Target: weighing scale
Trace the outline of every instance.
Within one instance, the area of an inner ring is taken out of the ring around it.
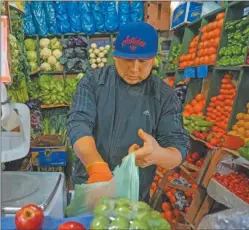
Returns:
[[[9,171],[2,171],[1,180],[2,178],[1,209],[2,216],[14,216],[19,209],[25,205],[33,203],[39,205],[43,210],[45,216],[49,216],[57,218],[61,218],[64,217],[64,210],[67,205],[67,198],[65,182],[65,177],[63,173],[53,172],[31,172]],[[19,132],[7,131],[1,132],[1,163],[4,163],[23,158],[29,153],[30,145],[30,132],[31,128],[30,119],[30,111],[27,105],[19,103],[8,103],[6,86],[1,82],[1,125],[9,126],[13,125],[13,122],[18,122],[19,126]]]

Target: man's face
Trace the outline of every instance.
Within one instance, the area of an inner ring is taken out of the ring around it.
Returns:
[[[122,79],[123,79],[129,84],[136,84],[142,81],[148,77],[152,69],[154,62],[155,58],[147,59],[148,60],[130,59],[126,59],[115,57],[114,59],[116,68],[118,73]]]

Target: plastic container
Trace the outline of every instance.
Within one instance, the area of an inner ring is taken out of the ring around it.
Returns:
[[[65,218],[59,219],[51,218],[50,216],[46,216],[43,224],[42,229],[51,230],[55,230],[63,223],[71,221],[75,221],[81,223],[86,229],[90,229],[90,226],[94,217],[94,215],[90,214],[88,215],[83,215],[75,217],[69,218]],[[4,230],[16,230],[15,221],[15,217],[13,216],[11,217],[2,217],[1,220],[1,229]]]

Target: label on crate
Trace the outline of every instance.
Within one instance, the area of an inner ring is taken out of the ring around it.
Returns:
[[[197,69],[197,78],[206,78],[208,75],[208,66],[206,65],[202,65],[204,66],[198,66]]]
[[[187,67],[189,68],[185,68],[184,71],[184,76],[185,80],[187,78],[195,78],[196,76],[196,68],[194,67]]]

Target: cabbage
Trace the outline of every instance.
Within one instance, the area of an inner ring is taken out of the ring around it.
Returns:
[[[36,40],[29,38],[24,41],[26,50],[29,51],[35,51],[36,49]]]
[[[37,63],[35,62],[29,62],[29,64],[31,68],[31,73],[33,73],[37,71]]]
[[[43,49],[44,48],[48,48],[49,44],[50,44],[50,40],[47,38],[43,38],[39,40],[41,41],[39,43],[41,48]]]
[[[37,60],[37,55],[36,51],[27,51],[27,58],[29,62],[36,62]]]
[[[41,70],[45,72],[51,71],[52,69],[49,63],[44,62],[44,63],[41,64]]]
[[[53,50],[57,49],[61,49],[61,44],[59,40],[55,37],[55,39],[54,37],[51,41],[51,49]]]

